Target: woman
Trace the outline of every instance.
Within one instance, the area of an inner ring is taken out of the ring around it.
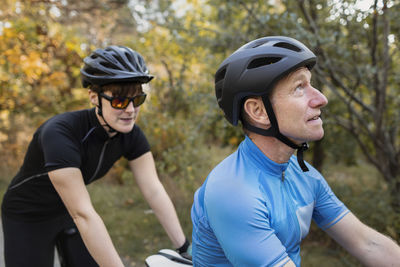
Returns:
[[[152,154],[145,136],[135,123],[141,105],[145,101],[146,95],[142,90],[142,84],[147,83],[154,77],[149,74],[142,56],[128,47],[110,46],[104,49],[98,49],[85,59],[81,74],[83,86],[89,88],[89,99],[96,107],[92,109],[69,112],[54,116],[38,128],[28,148],[23,165],[12,181],[4,197],[2,208],[2,218],[5,247],[5,259],[7,267],[38,266],[42,267],[53,266],[54,248],[56,246],[65,266],[123,266],[102,220],[93,207],[85,185],[104,176],[117,160],[122,156],[126,158],[141,191],[173,243],[180,253],[185,253],[189,246],[180,225],[173,205],[164,188],[158,179]]]

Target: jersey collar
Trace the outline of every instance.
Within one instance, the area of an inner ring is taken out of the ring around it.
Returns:
[[[281,175],[287,168],[289,164],[288,162],[284,163],[277,163],[268,158],[254,143],[246,134],[244,141],[240,144],[239,149],[245,157],[249,159],[258,167],[263,171],[268,172],[272,174]]]
[[[96,113],[95,108],[91,108],[93,109],[90,109],[89,114],[90,123],[91,127],[92,127],[96,128],[94,132],[92,133],[94,134],[99,138],[104,141],[109,139],[110,138],[107,132],[104,128],[100,123],[96,115]]]

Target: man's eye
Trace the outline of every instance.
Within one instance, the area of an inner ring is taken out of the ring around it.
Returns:
[[[299,84],[299,86],[298,84],[293,92],[294,95],[300,96],[304,94],[306,86],[302,85],[304,84]]]

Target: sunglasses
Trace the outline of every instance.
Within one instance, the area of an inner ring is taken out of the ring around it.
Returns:
[[[132,102],[134,107],[137,107],[144,103],[144,102],[146,98],[146,94],[144,93],[137,95],[133,97],[129,97],[115,96],[117,97],[112,96],[112,97],[107,95],[103,93],[100,93],[99,95],[109,101],[112,107],[116,109],[124,109],[128,106],[130,102]]]

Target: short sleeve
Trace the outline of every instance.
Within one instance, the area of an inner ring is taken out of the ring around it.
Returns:
[[[47,172],[57,169],[68,167],[74,167],[79,168],[81,164],[80,145],[79,141],[74,135],[72,129],[66,124],[56,120],[50,120],[44,125],[40,134],[40,141],[43,152],[44,160],[44,166]]]
[[[349,211],[345,205],[338,199],[329,186],[323,177],[321,176],[317,183],[315,190],[316,190],[316,201],[314,210],[313,215],[314,220],[320,228],[324,230],[332,226],[342,219]]]
[[[125,135],[124,134],[123,142],[124,152],[124,156],[128,161],[133,160],[150,151],[150,146],[147,139],[144,134],[140,128],[140,127],[135,124],[133,129],[129,134]]]
[[[216,189],[216,192],[212,192],[213,187],[209,186],[205,195],[205,203],[208,220],[211,227],[226,256],[234,266],[265,266],[282,265],[288,262],[289,258],[286,249],[276,235],[274,229],[270,226],[269,214],[263,199],[242,187],[238,188],[236,184],[232,183],[221,190]]]

